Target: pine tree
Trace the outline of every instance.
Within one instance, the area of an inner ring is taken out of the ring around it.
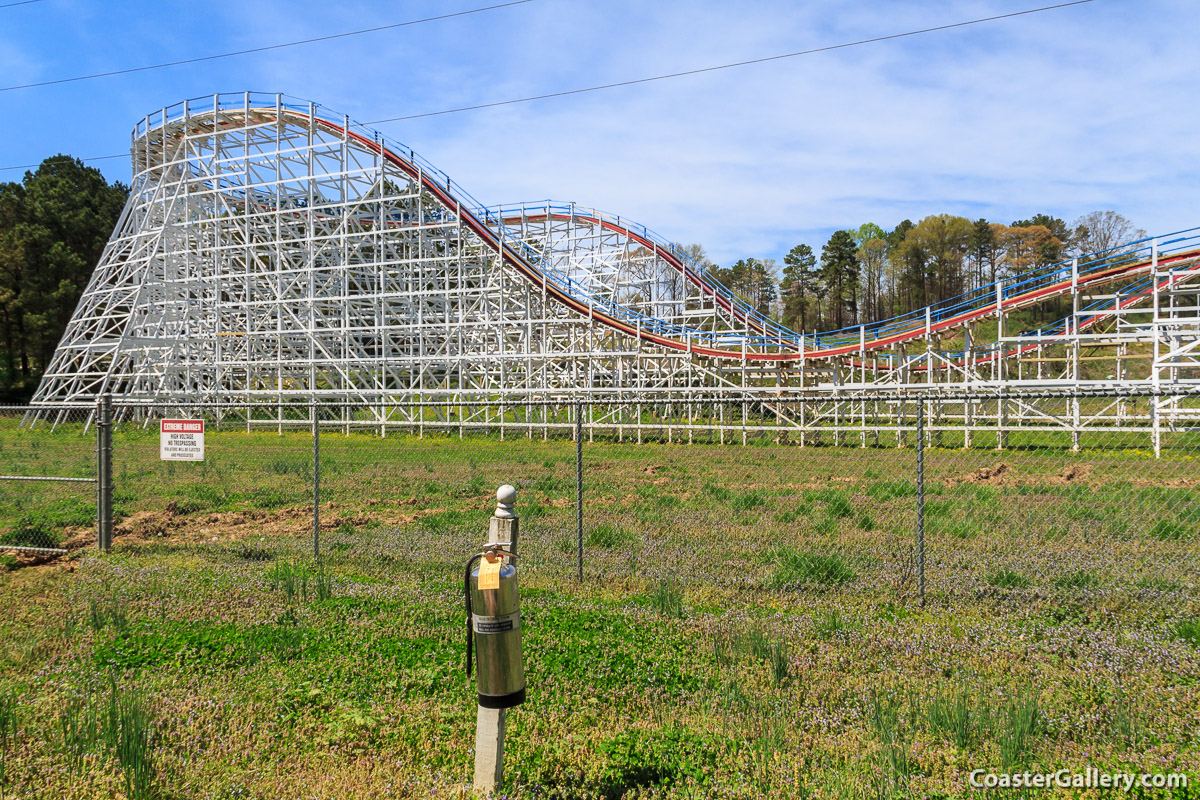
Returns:
[[[837,328],[845,327],[847,319],[855,320],[857,311],[858,270],[857,245],[851,232],[844,230],[834,232],[822,249],[821,262],[821,276],[828,293],[832,324]]]

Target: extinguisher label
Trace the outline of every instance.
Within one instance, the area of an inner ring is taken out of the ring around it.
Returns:
[[[479,566],[478,577],[478,588],[481,590],[494,590],[499,588],[500,574],[503,563],[501,558],[497,557],[491,561],[486,558],[482,559]]]
[[[520,630],[520,615],[518,611],[503,615],[491,616],[474,615],[472,619],[474,631],[478,634],[496,634]]]

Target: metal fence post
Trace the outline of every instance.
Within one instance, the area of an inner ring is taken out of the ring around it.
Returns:
[[[577,402],[576,407],[575,441],[576,445],[576,527],[577,549],[577,578],[578,582],[583,582],[583,476],[582,453],[582,421],[583,403]]]
[[[924,506],[925,502],[924,493],[925,488],[924,479],[924,462],[925,440],[924,435],[925,401],[921,400],[917,404],[916,436],[917,476],[917,496],[916,554],[919,604],[924,607],[925,601],[925,548],[924,533],[925,521]]]
[[[97,408],[97,545],[100,550],[109,552],[112,542],[113,515],[112,500],[112,436],[113,418],[111,394],[105,393],[99,398]]]
[[[319,508],[320,486],[320,456],[319,433],[319,410],[316,404],[312,405],[312,426],[313,458],[312,469],[313,491],[312,531],[313,539],[313,548],[314,558],[319,557]]]

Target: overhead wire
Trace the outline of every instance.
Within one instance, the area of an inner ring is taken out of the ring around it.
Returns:
[[[27,5],[40,2],[44,0],[21,0],[18,2],[13,2],[2,4],[0,4],[0,9],[10,8],[11,7]]]
[[[376,120],[363,123],[371,125],[410,120],[516,104],[599,91],[614,88],[636,85],[775,61],[887,41],[995,21],[1093,2],[1093,0],[1073,0],[1063,3],[949,24],[787,53],[654,76],[520,98]]]
[[[836,44],[787,53],[683,71],[562,91],[429,112],[373,120],[361,124],[374,125],[439,116],[581,94],[742,67],[872,44],[1029,15],[1037,13],[1090,3],[1095,0],[1070,0],[1070,1],[1002,14]],[[127,153],[80,159],[85,162],[126,157]],[[37,164],[0,167],[0,171],[35,168]]]
[[[45,81],[9,86],[0,88],[0,92],[4,92],[76,82],[160,69],[269,51],[344,38],[463,16],[533,2],[533,0],[511,0],[499,4],[386,25],[283,43],[252,48],[224,53],[179,60],[157,64]]]

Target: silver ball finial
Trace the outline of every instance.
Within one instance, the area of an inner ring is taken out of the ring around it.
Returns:
[[[494,516],[501,519],[512,519],[516,517],[513,508],[516,498],[516,489],[512,485],[504,484],[496,491],[497,505]]]

